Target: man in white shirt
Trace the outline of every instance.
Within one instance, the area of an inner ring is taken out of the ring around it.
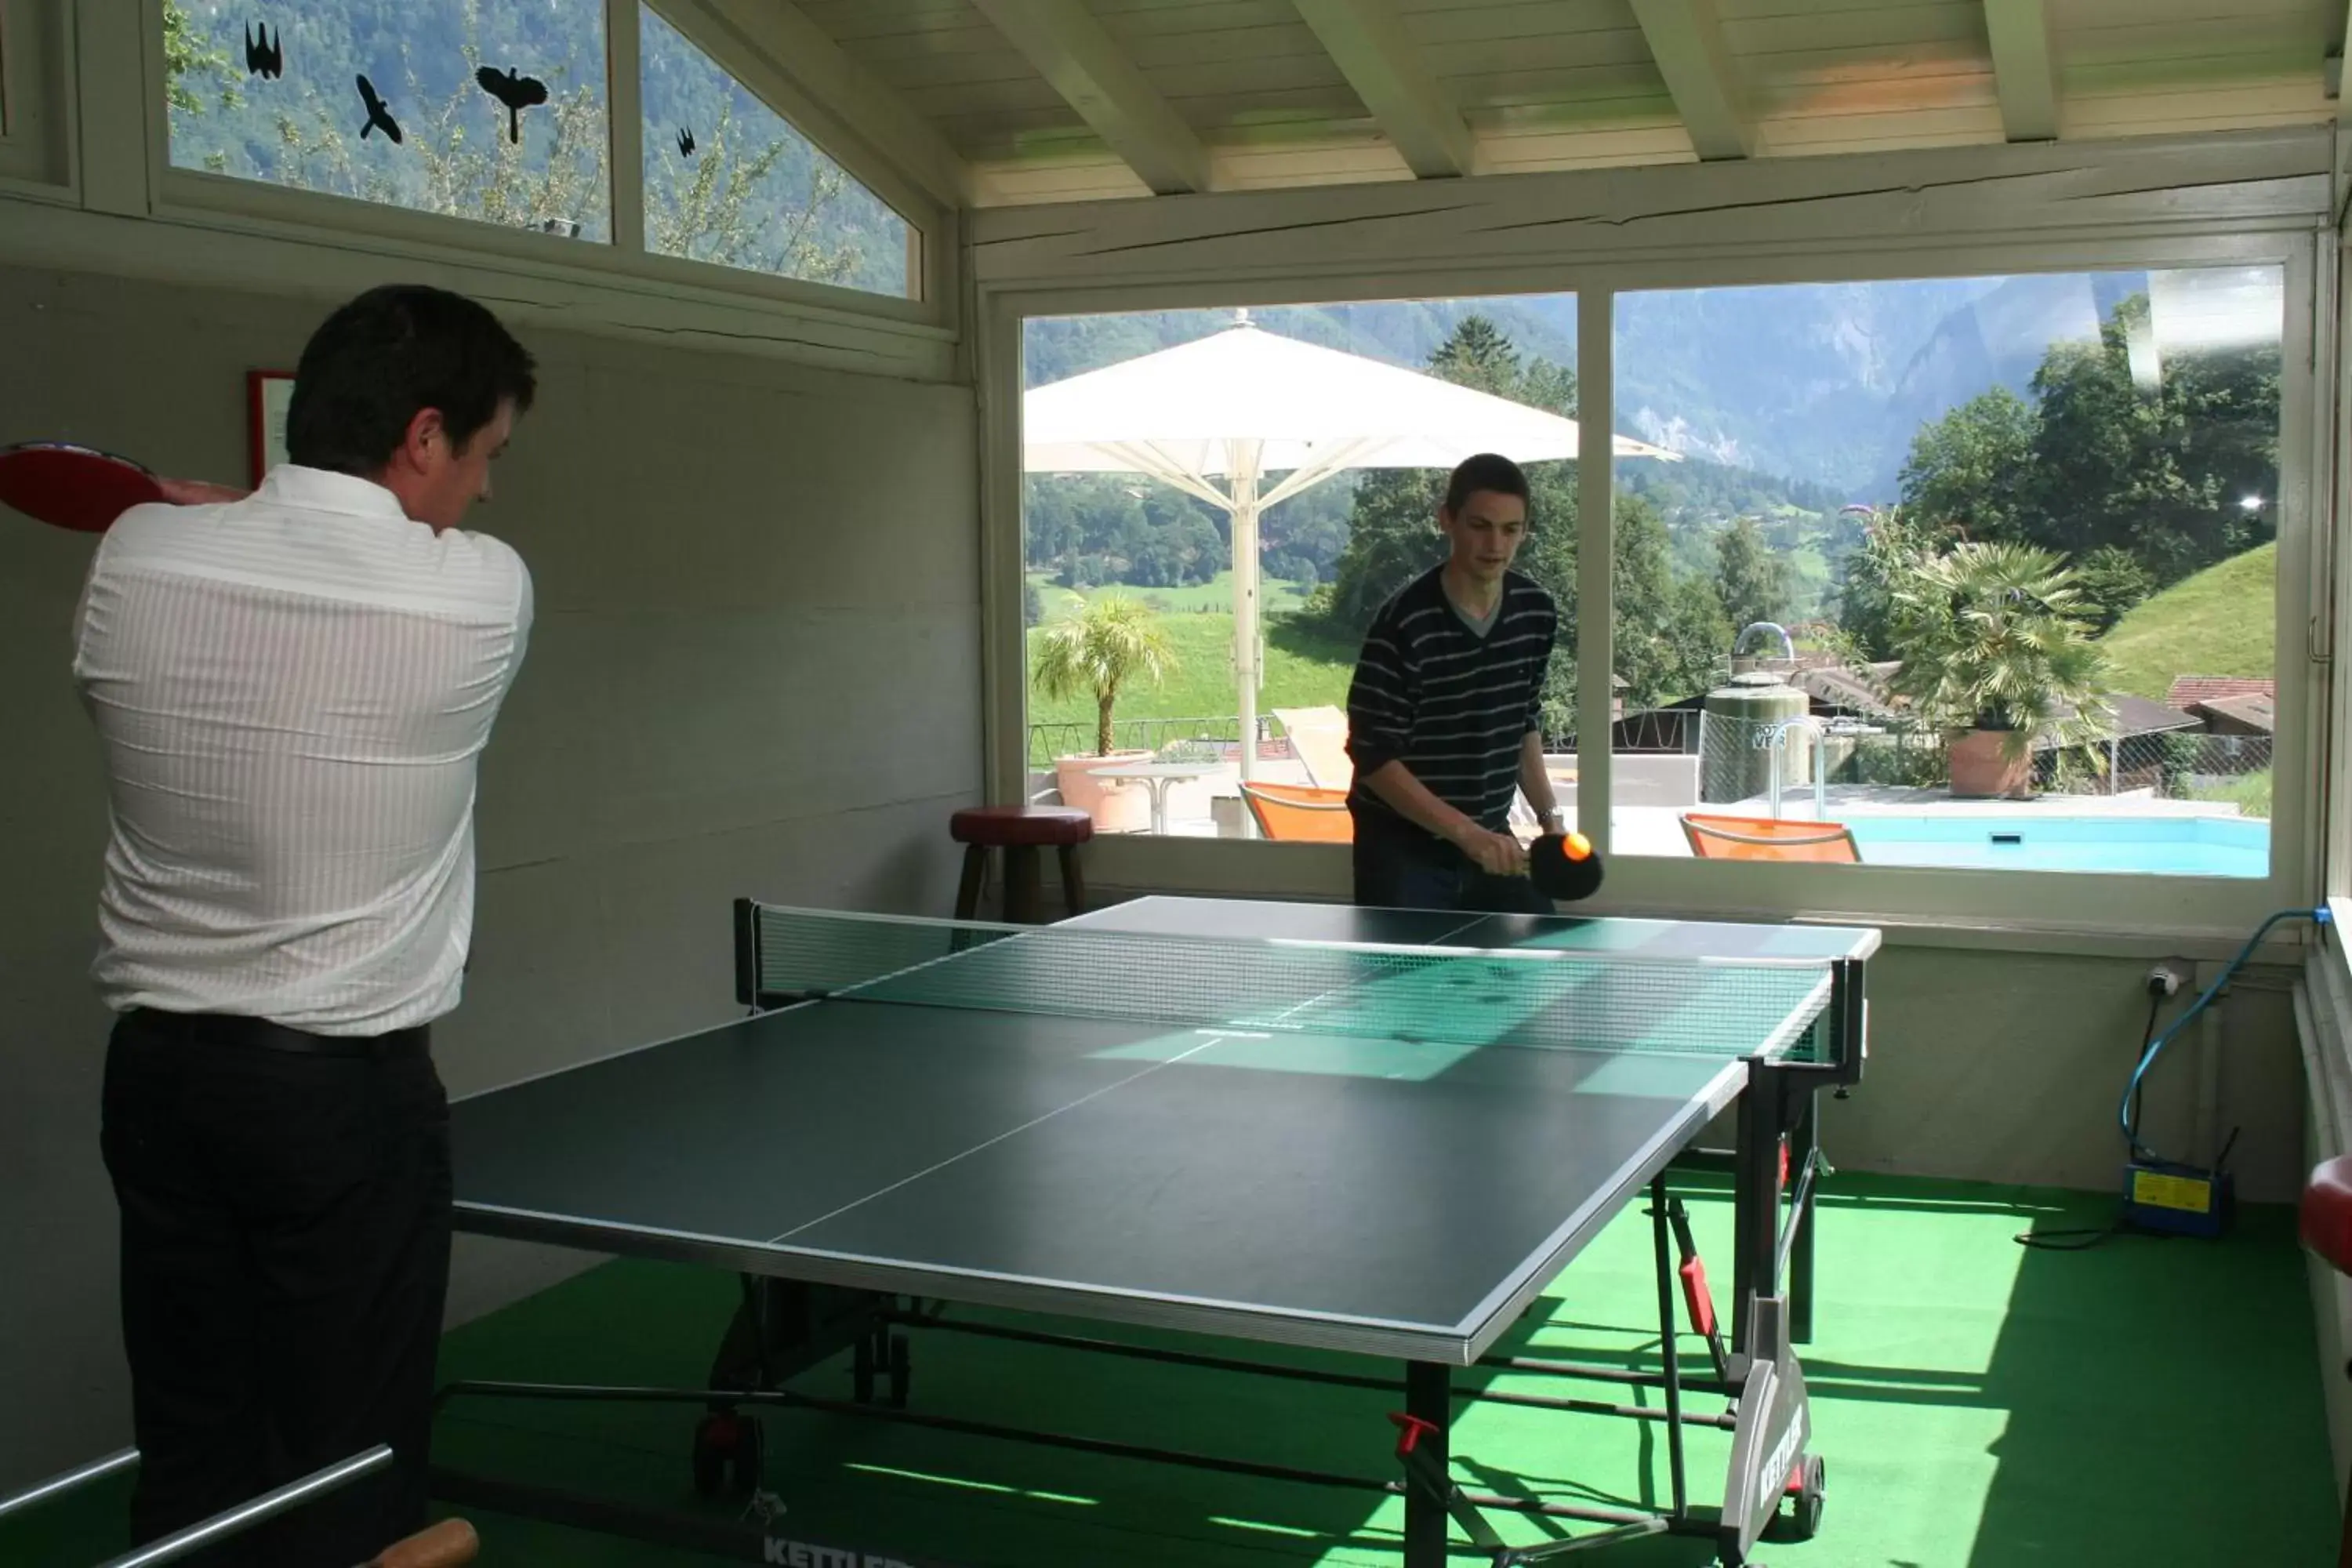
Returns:
[[[251,496],[225,504],[136,507],[117,521],[96,551],[79,609],[74,668],[107,763],[111,823],[99,899],[102,943],[92,973],[116,1020],[105,1070],[103,1151],[121,1209],[121,1311],[142,1464],[132,1504],[133,1534],[144,1542],[382,1441],[396,1464],[236,1541],[207,1563],[357,1563],[424,1523],[433,1372],[448,1271],[450,1184],[446,1101],[430,1055],[427,1026],[457,1004],[473,921],[476,764],[523,656],[533,610],[529,573],[512,548],[459,527],[536,388],[531,357],[478,303],[437,289],[395,286],[361,295],[322,323],[298,364],[282,465]]]

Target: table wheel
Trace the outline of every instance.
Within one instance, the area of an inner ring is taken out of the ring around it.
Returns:
[[[723,1492],[746,1499],[760,1488],[763,1468],[764,1436],[758,1421],[733,1411],[709,1414],[698,1424],[693,1443],[692,1463],[695,1489],[698,1495],[714,1499]]]
[[[1824,1504],[1825,1482],[1825,1464],[1818,1455],[1807,1457],[1791,1473],[1785,1494],[1793,1506],[1790,1512],[1776,1514],[1763,1532],[1767,1540],[1793,1542],[1811,1540],[1819,1532]]]

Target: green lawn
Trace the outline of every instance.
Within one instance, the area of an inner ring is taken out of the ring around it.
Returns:
[[[1121,694],[1115,714],[1118,720],[1154,718],[1230,718],[1239,711],[1233,664],[1234,617],[1228,612],[1169,613],[1161,621],[1177,652],[1177,667],[1159,687],[1140,686]],[[1270,617],[1266,626],[1265,666],[1257,705],[1262,715],[1278,707],[1344,706],[1357,649],[1306,637]],[[1096,714],[1091,697],[1050,703],[1030,692],[1030,722],[1078,721],[1092,726]],[[1029,634],[1033,650],[1040,632],[1034,627]]]
[[[2100,642],[2111,666],[2110,690],[2163,700],[2176,677],[2185,675],[2268,677],[2274,675],[2276,547],[2273,542],[2225,561],[2164,591],[2128,612]]]

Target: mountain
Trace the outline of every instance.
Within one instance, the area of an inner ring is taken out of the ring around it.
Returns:
[[[1617,297],[1617,429],[1732,469],[1820,489],[1841,501],[1880,505],[1896,499],[1902,466],[1918,427],[1997,384],[2023,394],[2050,343],[2091,338],[2122,297],[2147,289],[2146,273],[2120,272],[1624,292]],[[1268,330],[1416,369],[1465,315],[1493,319],[1522,353],[1573,366],[1576,349],[1576,297],[1553,295],[1266,308],[1250,314]],[[1033,386],[1210,333],[1234,321],[1230,309],[1033,320],[1025,336],[1025,375]]]

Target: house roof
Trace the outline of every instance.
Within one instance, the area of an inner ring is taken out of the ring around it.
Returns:
[[[2189,711],[2211,700],[2249,696],[2275,697],[2275,682],[2272,679],[2183,675],[2175,678],[2166,698],[2168,706]]]
[[[2272,695],[2265,693],[2250,693],[2245,695],[2218,697],[2196,703],[2194,710],[2200,715],[2226,719],[2266,733],[2273,731],[2275,727],[2275,701]]]
[[[1790,679],[1817,701],[1848,712],[1877,716],[1891,716],[1899,710],[1881,695],[1874,683],[1883,681],[1899,667],[1895,661],[1869,665],[1866,674],[1836,665],[1822,665],[1798,669]]]
[[[2114,731],[2120,737],[2185,731],[2198,728],[2200,721],[2194,716],[2166,704],[2131,695],[2109,694],[2105,700],[2113,716]]]

